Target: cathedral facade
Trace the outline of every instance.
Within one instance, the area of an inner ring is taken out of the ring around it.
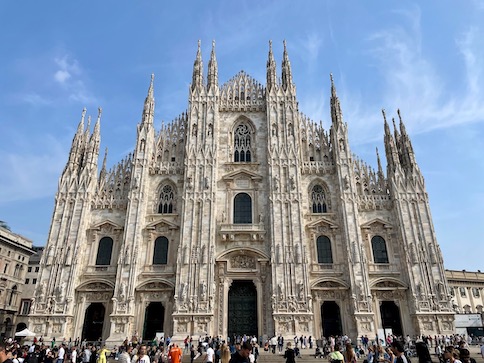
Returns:
[[[105,158],[98,170],[101,109],[92,132],[84,110],[58,188],[48,241],[41,262],[41,276],[30,314],[29,328],[43,337],[100,339],[117,344],[135,334],[148,341],[160,332],[180,340],[189,335],[229,336],[246,334],[320,337],[339,334],[374,336],[378,332],[400,334],[449,334],[454,331],[453,312],[441,254],[435,234],[424,180],[402,120],[391,131],[384,114],[384,140],[387,165],[385,175],[377,151],[378,167],[376,171],[353,155],[335,86],[331,77],[330,113],[331,121],[329,132],[300,112],[285,43],[280,78],[270,44],[265,86],[242,71],[220,87],[214,44],[205,78],[199,44],[189,91],[188,110],[159,130],[154,129],[154,81],[152,77],[137,132],[135,150],[108,171]]]

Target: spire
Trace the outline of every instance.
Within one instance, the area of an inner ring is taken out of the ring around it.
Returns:
[[[153,124],[154,114],[154,108],[155,104],[154,95],[154,74],[151,74],[151,80],[146,99],[145,99],[143,112],[142,119],[142,124]]]
[[[100,184],[103,183],[107,173],[106,167],[108,151],[108,148],[106,147],[103,160],[101,171],[100,171],[98,183]]]
[[[385,133],[384,140],[385,148],[387,163],[387,170],[388,168],[387,176],[389,177],[391,173],[394,173],[400,164],[399,161],[399,157],[396,145],[392,135],[388,124],[386,118],[386,114],[384,109],[382,109],[382,112],[384,120],[384,125]]]
[[[270,39],[269,44],[269,52],[267,64],[267,87],[268,91],[272,91],[270,90],[275,87],[277,82],[276,71],[276,65],[273,54],[272,49],[272,42]]]
[[[193,91],[196,87],[201,88],[203,85],[203,67],[201,53],[201,42],[199,39],[198,44],[198,46],[196,58],[194,63],[192,80],[192,84],[191,88]]]
[[[343,122],[343,117],[342,113],[339,99],[337,95],[332,73],[330,73],[331,87],[331,98],[330,100],[331,112],[332,122],[334,126],[335,124],[336,130]]]
[[[399,118],[400,124],[399,123],[400,128],[401,150],[402,155],[407,164],[408,168],[412,171],[417,168],[416,160],[415,157],[412,144],[408,135],[400,113],[400,109],[397,109],[397,113]]]
[[[378,148],[376,148],[377,161],[378,169],[378,176],[383,175],[383,171],[380,158]]]
[[[79,155],[78,154],[82,148],[82,144],[84,135],[84,125],[85,117],[87,109],[84,107],[82,111],[81,119],[78,125],[78,127],[76,133],[73,138],[70,152],[69,157],[68,164],[72,164],[73,163],[77,160]]]
[[[282,86],[284,90],[286,90],[292,86],[292,74],[291,67],[287,51],[286,45],[286,41],[285,40],[283,41],[284,47],[282,66]]]
[[[218,68],[215,51],[215,40],[213,40],[212,43],[212,49],[210,59],[208,65],[208,86],[207,84],[208,91],[209,89],[218,87]]]

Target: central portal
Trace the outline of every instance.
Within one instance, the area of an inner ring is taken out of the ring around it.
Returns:
[[[255,285],[252,281],[242,280],[233,281],[228,294],[228,336],[232,339],[233,337],[246,335],[251,336],[258,336],[258,327],[257,323],[258,319],[257,312],[257,293]]]

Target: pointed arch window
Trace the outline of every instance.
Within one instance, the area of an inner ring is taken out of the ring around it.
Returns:
[[[317,249],[318,263],[323,263],[332,264],[333,260],[331,244],[329,237],[325,236],[319,236],[317,239]]]
[[[322,186],[318,184],[313,187],[311,194],[312,209],[312,213],[327,213],[326,195]]]
[[[252,200],[250,196],[246,193],[240,193],[235,196],[234,201],[234,224],[248,224],[252,223]]]
[[[111,260],[113,245],[113,239],[110,237],[102,237],[99,243],[97,256],[96,261],[96,265],[99,266],[104,266],[109,265],[111,264]]]
[[[234,135],[234,162],[251,162],[252,157],[251,146],[251,131],[249,127],[245,124],[239,124],[235,130]]]
[[[172,214],[174,210],[175,199],[175,195],[174,188],[170,185],[167,184],[162,187],[160,195],[160,202],[158,206],[158,213],[163,214]]]
[[[385,240],[380,236],[374,236],[371,241],[372,246],[374,263],[389,263],[387,249]]]
[[[163,237],[158,237],[155,241],[154,246],[153,261],[153,265],[156,265],[167,264],[168,252],[169,241],[166,237],[162,236]]]

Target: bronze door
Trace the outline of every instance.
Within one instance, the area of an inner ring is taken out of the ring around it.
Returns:
[[[231,339],[235,336],[252,335],[258,336],[257,315],[257,293],[256,288],[252,281],[240,280],[235,280],[231,285],[228,296],[228,335]]]

